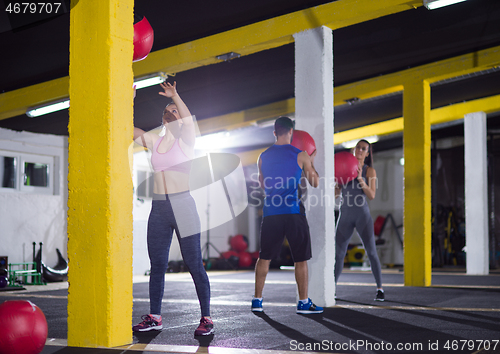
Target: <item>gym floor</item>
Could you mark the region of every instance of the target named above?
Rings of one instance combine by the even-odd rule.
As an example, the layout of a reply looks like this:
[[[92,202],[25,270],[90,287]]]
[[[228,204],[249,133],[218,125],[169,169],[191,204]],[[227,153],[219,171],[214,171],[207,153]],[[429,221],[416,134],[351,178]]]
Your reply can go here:
[[[345,270],[337,286],[337,304],[316,315],[296,315],[295,310],[296,289],[293,270],[273,270],[269,273],[264,291],[264,313],[251,313],[250,306],[254,281],[254,271],[210,271],[212,297],[211,306],[216,334],[205,337],[194,337],[193,333],[199,322],[200,312],[193,283],[188,273],[171,273],[166,275],[166,285],[163,303],[163,330],[133,334],[133,343],[117,348],[76,348],[67,346],[67,283],[50,283],[45,286],[25,286],[26,290],[0,292],[0,302],[15,299],[30,300],[42,309],[47,319],[49,331],[43,354],[88,354],[138,353],[222,353],[226,354],[319,352],[328,353],[500,353],[500,271],[496,270],[487,276],[467,276],[464,269],[441,269],[433,271],[432,287],[403,287],[403,271],[396,269],[383,270],[383,277],[386,302],[374,302],[375,286],[372,274],[368,271]],[[148,313],[149,307],[147,277],[135,277],[134,282],[133,323],[139,322],[142,315]]]

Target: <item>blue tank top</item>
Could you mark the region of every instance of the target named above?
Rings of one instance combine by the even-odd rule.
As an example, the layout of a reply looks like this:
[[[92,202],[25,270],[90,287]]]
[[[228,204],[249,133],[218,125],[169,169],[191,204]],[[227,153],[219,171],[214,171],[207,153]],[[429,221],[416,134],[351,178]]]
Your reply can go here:
[[[366,200],[366,196],[359,183],[356,177],[355,179],[348,183],[343,187],[342,194],[342,203],[341,207],[343,211],[348,208],[357,207],[368,207],[368,204]],[[364,181],[368,184],[366,175],[368,166],[364,165],[362,169],[362,177]]]
[[[289,144],[287,145],[273,145],[261,154],[261,169],[264,180],[265,199],[263,209],[263,216],[286,214],[301,214],[302,209],[298,190],[302,173],[302,169],[297,163],[297,156],[301,150]]]

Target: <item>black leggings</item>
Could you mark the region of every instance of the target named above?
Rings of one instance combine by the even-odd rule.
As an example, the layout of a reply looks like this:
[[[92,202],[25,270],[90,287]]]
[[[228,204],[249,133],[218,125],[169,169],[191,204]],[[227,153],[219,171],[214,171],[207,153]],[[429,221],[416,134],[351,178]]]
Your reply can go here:
[[[344,259],[347,252],[349,241],[353,234],[355,227],[361,239],[366,252],[370,261],[370,265],[378,288],[382,287],[381,267],[376,248],[373,221],[366,203],[363,207],[354,207],[342,206],[340,213],[340,217],[337,223],[336,232],[336,252],[335,275],[336,284],[342,272],[344,263]]]
[[[210,316],[210,284],[203,263],[200,244],[200,222],[195,203],[189,192],[166,195],[155,195],[148,223],[147,238],[148,252],[151,264],[151,272],[149,284],[150,306],[151,314],[161,315],[161,305],[164,292],[165,276],[168,264],[168,258],[174,229],[178,239],[183,259],[194,281],[197,294],[200,304],[202,316]]]

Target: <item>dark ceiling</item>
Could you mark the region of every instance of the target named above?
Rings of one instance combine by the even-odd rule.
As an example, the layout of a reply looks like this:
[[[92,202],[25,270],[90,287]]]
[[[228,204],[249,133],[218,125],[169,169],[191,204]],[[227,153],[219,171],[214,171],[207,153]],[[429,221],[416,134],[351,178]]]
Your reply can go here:
[[[410,68],[500,45],[500,0],[469,0],[462,3],[432,11],[421,7],[340,29],[334,31],[334,82],[338,86]],[[199,120],[280,101],[294,96],[294,45],[290,44],[231,60],[178,73],[172,80],[177,80],[179,93]],[[135,14],[147,17],[155,32],[154,51],[169,47],[274,17],[325,3],[330,1],[274,0],[236,1],[232,0],[204,1],[135,0]],[[28,18],[21,22],[3,12],[0,16],[0,45],[3,53],[0,68],[0,92],[6,92],[68,75],[69,45],[69,1],[62,1],[66,12],[61,15],[29,23]],[[500,94],[500,70],[494,69],[486,73],[466,77],[432,86],[432,108],[468,100]],[[335,132],[402,116],[402,98],[400,93],[351,105],[337,106],[335,110]],[[68,110],[33,119],[24,115],[0,120],[0,127],[16,130],[67,135]],[[156,87],[138,90],[135,102],[135,124],[145,130],[159,126],[161,112],[165,104]],[[494,128],[500,125],[499,115],[491,114],[488,124]],[[0,5],[6,6],[7,0],[0,0]]]

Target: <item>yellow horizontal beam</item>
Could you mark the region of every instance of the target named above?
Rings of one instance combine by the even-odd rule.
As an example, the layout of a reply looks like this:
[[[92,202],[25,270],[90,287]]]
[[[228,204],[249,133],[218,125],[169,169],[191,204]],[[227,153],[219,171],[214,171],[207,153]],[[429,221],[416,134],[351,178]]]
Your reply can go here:
[[[365,80],[358,82],[337,87],[334,90],[334,106],[345,105],[347,101],[354,98],[361,100],[372,98],[403,91],[403,86],[400,82],[400,78],[396,77],[392,77],[392,75],[385,75],[377,78]]]
[[[378,136],[396,133],[402,131],[404,126],[404,121],[402,117],[368,125],[358,128],[348,130],[337,133],[334,134],[334,145],[353,140],[359,139],[370,136],[378,135]]]
[[[481,111],[487,114],[500,111],[500,95],[489,97],[451,105],[438,108],[431,110],[430,121],[431,125],[443,123],[463,118],[466,114]],[[403,131],[404,123],[403,117],[393,119],[345,131],[334,134],[334,144],[340,144],[347,141],[358,139],[374,135],[386,135]]]
[[[6,119],[12,117],[25,114],[28,108],[34,107],[40,105],[61,99],[69,97],[69,76],[64,77],[8,92],[0,94],[0,120]]]
[[[420,70],[418,75],[412,75],[428,81],[431,84],[440,81],[465,75],[472,74],[476,72],[500,66],[500,46],[490,48],[467,54],[450,59],[437,62],[426,65],[424,70]]]
[[[490,96],[490,97],[473,100],[466,102],[457,103],[452,105],[442,107],[431,110],[431,114],[430,121],[432,125],[443,123],[463,118],[467,114],[477,112],[484,112],[488,114],[500,111],[500,95]]]
[[[295,112],[295,98],[284,100],[250,109],[246,110],[197,121],[201,135],[216,132],[222,130],[231,130],[247,126],[254,124],[258,121],[275,118],[279,116],[288,115]]]
[[[344,85],[336,88],[334,95],[335,105],[345,104],[347,100],[356,97],[360,99],[372,98],[386,94],[402,91],[405,83],[417,80],[427,80],[430,84],[443,80],[453,78],[496,67],[500,65],[500,46],[496,46],[491,48],[451,58],[386,75]]]
[[[336,29],[422,6],[422,2],[418,0],[386,0],[382,1],[364,0],[338,0],[333,2],[284,15],[168,48],[150,53],[145,60],[134,63],[133,69],[136,77],[157,72],[176,73],[202,66],[222,62],[215,57],[228,52],[237,52],[243,56],[284,45],[293,42],[293,34],[324,25]],[[68,77],[35,85],[6,93],[0,94],[0,120],[24,114],[28,108],[63,98],[68,96]]]

